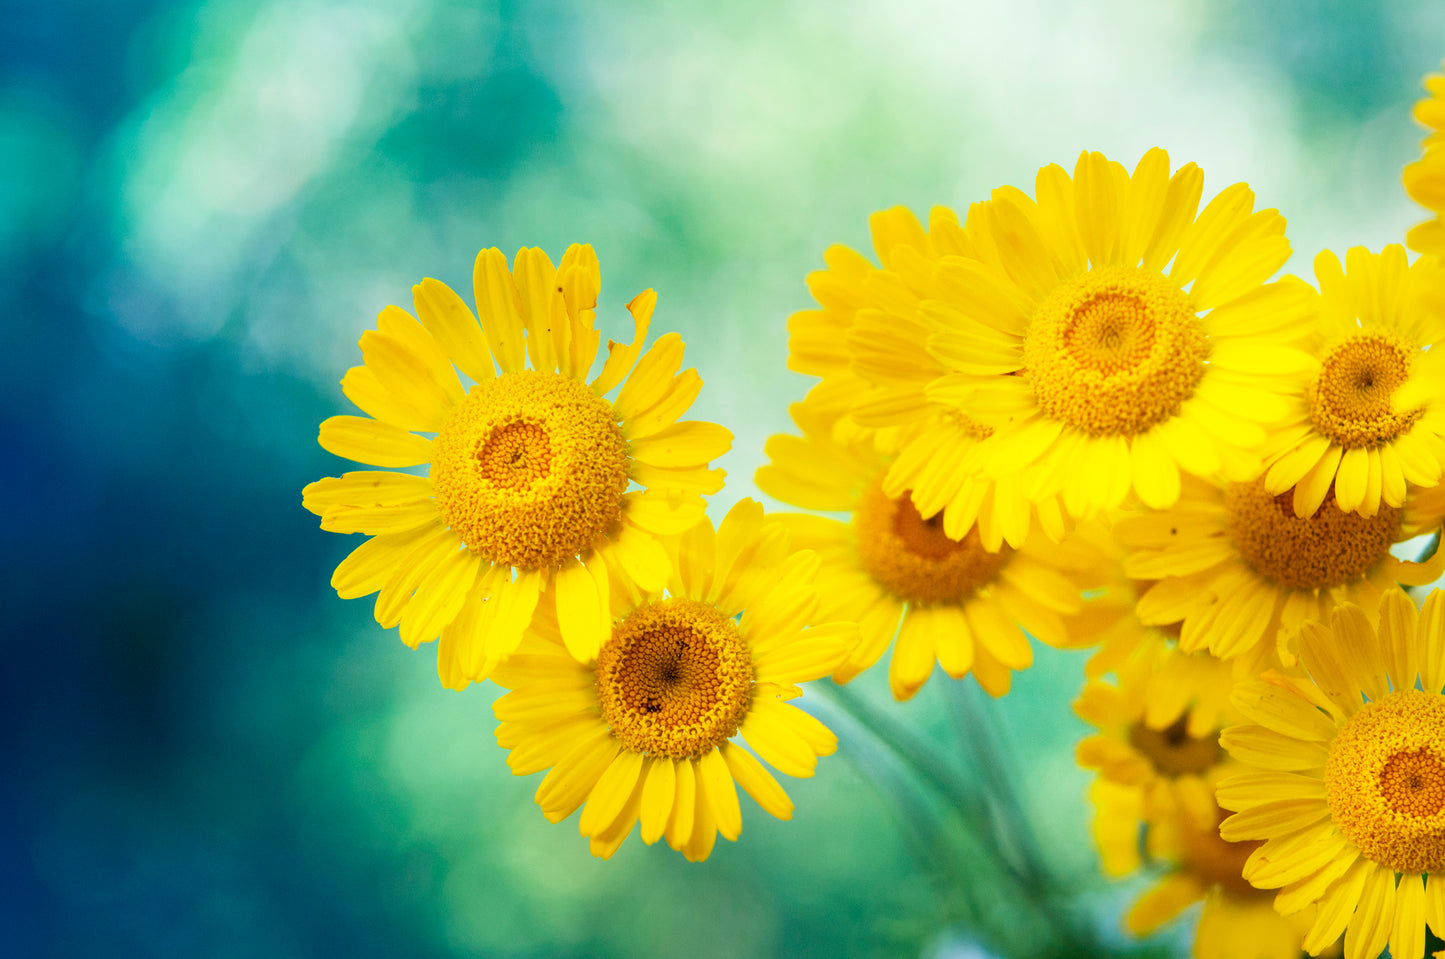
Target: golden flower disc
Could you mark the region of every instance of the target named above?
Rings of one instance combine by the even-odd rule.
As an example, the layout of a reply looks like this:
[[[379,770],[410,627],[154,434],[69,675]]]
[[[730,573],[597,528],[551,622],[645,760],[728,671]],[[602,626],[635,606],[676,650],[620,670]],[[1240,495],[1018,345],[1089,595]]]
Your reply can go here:
[[[1375,516],[1366,518],[1337,508],[1332,490],[1312,516],[1302,518],[1294,515],[1293,488],[1273,497],[1265,490],[1263,478],[1250,483],[1230,484],[1225,493],[1228,535],[1239,553],[1255,572],[1279,586],[1296,589],[1316,589],[1340,586],[1364,576],[1386,556],[1400,533],[1403,515],[1401,509],[1382,504]]]
[[[475,386],[449,414],[435,440],[430,474],[440,515],[468,547],[493,564],[529,569],[560,566],[564,561],[600,544],[622,518],[622,497],[628,487],[630,462],[627,445],[610,404],[592,393],[583,382],[548,372],[526,370],[506,374]]]
[[[917,603],[956,603],[967,599],[974,591],[992,581],[1008,561],[1013,551],[1005,545],[999,552],[986,551],[975,526],[960,540],[952,540],[944,533],[942,512],[925,520],[913,504],[910,491],[894,499],[884,495],[880,484],[874,484],[861,496],[853,520],[861,565],[877,583],[900,599]]]
[[[1331,745],[1325,772],[1326,797],[1334,822],[1367,858],[1403,873],[1432,872],[1445,868],[1445,696],[1414,690],[1400,690],[1365,706],[1344,724]]]
[[[1392,408],[1391,397],[1409,378],[1412,351],[1395,337],[1382,332],[1372,332],[1351,337],[1329,351],[1323,359],[1320,375],[1307,396],[1312,423],[1319,432],[1345,448],[1373,447],[1394,439],[1409,429],[1423,414],[1423,408],[1397,412]]]
[[[700,757],[733,736],[750,708],[754,672],[750,654],[735,622],[712,606],[688,599],[673,598],[641,606],[616,625],[600,654],[594,671],[604,720],[623,745],[634,752],[675,758]]]
[[[1163,730],[1151,728],[1141,722],[1133,724],[1129,732],[1130,745],[1148,759],[1158,773],[1171,777],[1205,772],[1220,761],[1221,753],[1217,733],[1201,738],[1190,737],[1187,731],[1188,713]]]
[[[1138,434],[1179,412],[1181,404],[1191,396],[1205,370],[1208,348],[1205,334],[1184,293],[1159,274],[1135,268],[1105,266],[1094,269],[1060,285],[1037,307],[1024,341],[1025,366],[1039,405],[1048,415],[1093,436]]]

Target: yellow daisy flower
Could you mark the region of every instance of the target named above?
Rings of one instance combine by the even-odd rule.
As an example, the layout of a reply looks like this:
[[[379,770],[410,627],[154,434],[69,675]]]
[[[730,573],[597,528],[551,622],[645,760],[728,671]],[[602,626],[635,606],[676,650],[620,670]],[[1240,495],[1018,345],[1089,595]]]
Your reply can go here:
[[[1080,741],[1075,756],[1081,767],[1099,771],[1101,780],[1137,791],[1139,816],[1149,821],[1182,809],[1197,822],[1212,821],[1216,813],[1210,774],[1223,758],[1216,737],[1228,714],[1220,714],[1218,689],[1232,686],[1232,666],[1205,653],[1185,654],[1156,636],[1142,643],[1137,653],[1117,669],[1118,684],[1102,679],[1089,680],[1074,707],[1077,715],[1099,731]],[[1128,829],[1095,834],[1105,854],[1106,870],[1119,875],[1139,866],[1117,842],[1130,835]]]
[[[1251,482],[1218,484],[1187,478],[1178,504],[1162,511],[1132,515],[1115,523],[1115,538],[1125,550],[1124,574],[1140,580],[1156,580],[1139,599],[1137,610],[1142,622],[1153,624],[1181,623],[1180,648],[1190,652],[1206,649],[1222,659],[1247,658],[1245,670],[1255,674],[1274,665],[1293,663],[1294,636],[1305,621],[1323,621],[1335,605],[1349,601],[1373,611],[1382,592],[1394,584],[1426,585],[1445,573],[1445,550],[1437,549],[1428,561],[1417,563],[1394,558],[1390,547],[1437,528],[1441,517],[1411,493],[1403,507],[1383,506],[1370,518],[1338,509],[1329,494],[1318,510],[1306,518],[1295,515],[1293,490],[1270,495],[1262,477]]]
[[[1347,959],[1373,959],[1388,945],[1392,956],[1422,956],[1428,925],[1437,935],[1445,934],[1445,881],[1433,875],[1445,869],[1445,605],[1445,593],[1432,592],[1420,613],[1400,589],[1391,589],[1379,603],[1377,631],[1361,607],[1346,603],[1332,612],[1328,625],[1309,623],[1300,631],[1300,658],[1311,679],[1270,676],[1239,686],[1233,700],[1250,725],[1230,727],[1221,736],[1223,746],[1250,771],[1219,783],[1218,803],[1237,812],[1220,826],[1224,839],[1263,841],[1244,868],[1244,876],[1257,887],[1281,889],[1274,905],[1285,915],[1317,902],[1319,911],[1303,943],[1312,954],[1344,933]]]
[[[555,606],[567,648],[581,661],[593,658],[607,635],[609,581],[618,577],[645,590],[661,588],[671,568],[658,537],[681,532],[703,517],[702,495],[719,490],[723,474],[707,464],[729,448],[732,434],[714,423],[678,422],[702,386],[695,369],[678,373],[684,346],[677,334],[666,334],[641,354],[656,296],[649,289],[627,305],[636,326],[632,344],[611,343],[600,375],[588,382],[600,335],[592,326],[600,273],[591,246],[573,245],[556,268],[540,249],[519,250],[512,272],[500,250],[481,251],[473,275],[479,319],[449,287],[431,278],[412,288],[418,320],[396,306],[386,308],[360,342],[364,362],[341,379],[343,391],[367,416],[335,416],[320,424],[320,445],[339,456],[385,468],[428,467],[428,473],[356,471],[310,484],[303,492],[304,506],[322,517],[322,529],[370,536],[337,567],[331,583],[343,599],[378,593],[375,618],[413,647],[441,636],[437,663],[443,684],[454,689],[483,678],[514,649],[539,605]],[[457,371],[476,384],[465,390]],[[614,400],[602,398],[621,383]]]
[[[816,550],[823,564],[818,583],[823,618],[858,622],[861,640],[832,677],[843,684],[877,661],[897,635],[889,673],[892,692],[900,701],[912,697],[930,677],[936,661],[954,679],[971,674],[993,696],[1006,694],[1013,671],[1032,665],[1032,648],[1021,629],[1056,647],[1071,641],[1065,618],[1082,609],[1083,591],[1093,585],[1104,554],[1081,536],[1057,546],[1036,535],[1017,549],[1001,544],[1002,534],[987,511],[957,539],[949,536],[938,515],[925,519],[906,490],[890,496],[884,483],[888,461],[863,438],[839,439],[832,431],[834,420],[815,406],[816,390],[790,410],[803,435],[776,435],[764,447],[771,462],[757,472],[758,487],[781,501],[810,509],[852,513],[851,523],[816,516],[786,515],[776,518],[792,532],[795,544]]]
[[[1146,853],[1151,865],[1164,865],[1164,874],[1130,907],[1123,924],[1133,935],[1148,935],[1197,902],[1204,902],[1191,953],[1199,959],[1237,959],[1242,955],[1296,959],[1306,924],[1279,916],[1271,906],[1271,895],[1253,888],[1242,876],[1243,865],[1257,843],[1231,843],[1220,838],[1217,825],[1224,815],[1214,800],[1214,784],[1232,768],[1216,741],[1222,724],[1238,720],[1232,709],[1219,710],[1217,689],[1231,687],[1231,666],[1204,653],[1188,655],[1171,648],[1163,638],[1149,637],[1120,668],[1118,684],[1090,681],[1075,706],[1076,712],[1100,731],[1079,743],[1079,764],[1100,771],[1089,792],[1094,808],[1093,831],[1105,874],[1118,877],[1140,870]],[[1180,696],[1180,677],[1188,677],[1183,685],[1197,693]]]
[[[1411,248],[1424,253],[1445,254],[1445,76],[1432,75],[1425,77],[1424,84],[1430,96],[1418,102],[1414,109],[1415,119],[1432,131],[1423,141],[1424,157],[1405,168],[1403,178],[1406,191],[1413,200],[1435,213],[1435,217],[1417,225],[1407,233],[1407,243]]]
[[[1191,163],[1170,176],[1168,154],[1155,148],[1142,158],[1132,175],[1097,153],[1080,155],[1072,178],[1055,164],[1039,171],[1034,198],[1007,187],[970,210],[964,234],[971,246],[966,255],[943,257],[934,269],[941,297],[921,303],[915,323],[925,328],[929,368],[915,356],[911,368],[943,371],[913,388],[994,430],[961,463],[937,455],[928,470],[977,469],[998,480],[1019,475],[1022,496],[1034,503],[1060,493],[1070,514],[1081,518],[1125,503],[1132,490],[1147,507],[1164,508],[1178,500],[1182,472],[1247,478],[1259,470],[1253,449],[1266,441],[1265,426],[1285,416],[1287,384],[1309,359],[1289,344],[1309,332],[1315,293],[1297,278],[1265,283],[1290,255],[1282,217],[1274,210],[1253,211],[1254,195],[1243,183],[1230,186],[1198,213],[1203,174]],[[855,369],[907,368],[902,346],[852,338]]]
[[[995,479],[961,467],[976,445],[992,431],[953,402],[935,400],[924,387],[949,372],[926,350],[933,326],[927,305],[948,296],[938,268],[948,258],[973,255],[974,246],[950,209],[935,207],[926,229],[909,210],[897,206],[870,217],[874,248],[882,269],[849,248],[837,244],[824,253],[828,269],[810,274],[808,284],[821,309],[799,311],[789,319],[791,369],[825,378],[816,390],[837,403],[841,418],[833,430],[841,436],[868,437],[878,449],[901,454],[891,459],[882,486],[889,497],[909,496],[922,516],[940,514],[946,534],[960,540],[976,522],[992,533],[1013,547],[1021,547],[1035,524],[1057,542],[1069,528],[1060,500],[1042,495],[1034,505],[1023,497],[1018,475]]]
[[[776,818],[790,819],[793,807],[786,793],[753,753],[780,771],[796,777],[812,776],[817,758],[834,752],[837,737],[814,718],[786,702],[801,694],[795,684],[827,675],[857,637],[854,623],[814,624],[819,602],[811,584],[818,559],[808,551],[789,552],[786,536],[753,500],[742,500],[715,531],[707,519],[667,543],[674,570],[665,592],[636,590],[623,578],[611,580],[609,637],[593,660],[580,665],[568,650],[551,610],[542,610],[516,653],[496,669],[492,680],[511,691],[495,702],[498,744],[511,751],[507,762],[517,776],[549,769],[535,796],[548,820],[559,822],[585,803],[578,825],[595,856],[610,858],[640,820],[642,841],[651,844],[662,838],[692,861],[708,858],[718,834],[735,841],[742,826],[736,783]],[[741,733],[752,753],[734,741]]]
[[[1325,250],[1314,261],[1321,290],[1319,331],[1313,344],[1314,364],[1298,385],[1290,418],[1275,430],[1266,449],[1266,490],[1273,496],[1293,487],[1295,514],[1308,517],[1318,509],[1332,486],[1338,507],[1372,517],[1382,502],[1395,508],[1404,505],[1407,484],[1428,485],[1438,483],[1445,460],[1445,358],[1430,346],[1445,338],[1445,314],[1429,301],[1445,292],[1445,278],[1433,257],[1421,257],[1408,266],[1404,249],[1392,244],[1377,256],[1360,247],[1349,249],[1344,270],[1335,254]]]

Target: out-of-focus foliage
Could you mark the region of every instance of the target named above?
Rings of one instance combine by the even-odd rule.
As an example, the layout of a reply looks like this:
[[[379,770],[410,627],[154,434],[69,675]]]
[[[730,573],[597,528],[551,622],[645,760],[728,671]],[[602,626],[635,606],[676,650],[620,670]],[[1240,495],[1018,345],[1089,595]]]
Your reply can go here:
[[[610,864],[592,860],[572,824],[547,825],[493,743],[489,687],[443,693],[430,665],[373,624],[366,603],[338,603],[325,580],[348,545],[318,532],[298,500],[305,481],[348,468],[314,446],[315,423],[345,406],[336,383],[378,310],[430,274],[464,289],[477,248],[593,242],[604,264],[603,329],[620,334],[625,300],[649,285],[661,295],[654,331],[680,330],[707,385],[693,413],[737,434],[720,508],[754,491],[749,478],[808,381],[785,372],[785,316],[809,302],[803,281],[830,242],[865,243],[867,213],[892,205],[965,204],[1089,147],[1129,162],[1155,144],[1205,168],[1209,193],[1242,178],[1288,217],[1299,271],[1319,248],[1392,243],[1420,216],[1398,185],[1419,137],[1408,116],[1419,78],[1445,55],[1445,10],[1427,1],[1301,9],[1289,2],[947,4],[461,2],[457,0],[217,0],[187,4],[11,1],[0,18],[0,414],[5,668],[0,678],[0,941],[28,955],[960,956],[1029,946],[1027,907],[978,898],[993,874],[943,794],[845,717],[870,702],[923,735],[965,784],[985,781],[955,724],[957,691],[935,681],[915,702],[894,707],[877,675],[820,707],[845,735],[844,755],[796,787],[793,823],[750,814],[740,843],[722,845],[704,867],[632,842]],[[1079,683],[1080,658],[1044,649],[1006,701],[978,706],[995,718],[1031,834],[1073,903],[1070,921],[1117,947],[1116,915],[1128,892],[1094,877],[1068,703]]]

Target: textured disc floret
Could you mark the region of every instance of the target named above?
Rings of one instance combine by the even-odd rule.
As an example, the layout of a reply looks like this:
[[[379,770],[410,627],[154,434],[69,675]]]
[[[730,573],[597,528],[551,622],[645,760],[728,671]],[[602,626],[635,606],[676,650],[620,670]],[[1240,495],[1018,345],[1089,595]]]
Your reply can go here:
[[[960,540],[950,539],[944,531],[942,513],[923,519],[906,490],[900,497],[888,498],[877,483],[860,497],[854,519],[860,563],[875,581],[900,599],[920,603],[955,603],[963,601],[981,587],[991,582],[1008,562],[1013,552],[1007,545],[995,553],[985,550],[975,526]]]
[[[559,566],[571,558],[600,544],[619,523],[629,479],[629,450],[610,403],[594,395],[583,382],[553,373],[523,369],[475,386],[447,417],[433,445],[431,477],[440,514],[467,547],[492,563],[524,569]]]
[[[1312,423],[1317,430],[1344,448],[1372,448],[1395,439],[1414,425],[1425,412],[1421,407],[1396,410],[1392,402],[1393,393],[1410,378],[1412,349],[1397,336],[1384,331],[1375,331],[1348,338],[1327,352],[1322,360],[1319,377],[1306,396]]]
[[[687,599],[673,598],[641,606],[615,626],[612,637],[604,646],[594,669],[603,718],[624,747],[634,752],[677,759],[703,756],[735,735],[750,707],[754,672],[751,658],[734,619],[726,617],[714,606]]]
[[[1024,362],[1039,406],[1048,415],[1093,436],[1137,434],[1178,413],[1181,404],[1190,397],[1203,374],[1208,351],[1205,334],[1184,292],[1160,274],[1130,267],[1099,267],[1062,284],[1038,306],[1024,341]]]
[[[1346,836],[1370,859],[1404,873],[1435,872],[1445,867],[1445,697],[1407,688],[1367,705],[1346,722],[1331,746],[1325,773],[1326,797],[1332,817]]]
[[[1369,574],[1389,553],[1390,547],[1400,535],[1403,510],[1383,505],[1371,518],[1340,510],[1330,495],[1312,516],[1295,516],[1293,490],[1271,496],[1262,481],[1230,484],[1225,493],[1228,535],[1244,561],[1262,577],[1279,586],[1295,589],[1322,589],[1342,586]]]

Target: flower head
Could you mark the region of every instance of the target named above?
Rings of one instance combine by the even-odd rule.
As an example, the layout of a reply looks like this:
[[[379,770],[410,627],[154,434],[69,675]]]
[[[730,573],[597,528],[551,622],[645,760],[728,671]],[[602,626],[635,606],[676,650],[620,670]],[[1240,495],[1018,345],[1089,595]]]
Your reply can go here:
[[[1321,290],[1319,326],[1310,348],[1311,360],[1292,391],[1292,415],[1273,432],[1266,447],[1266,491],[1275,495],[1293,488],[1295,513],[1302,518],[1313,514],[1330,494],[1341,509],[1368,517],[1384,506],[1404,506],[1408,485],[1427,486],[1438,483],[1445,460],[1445,359],[1429,347],[1445,338],[1445,317],[1437,303],[1445,294],[1445,276],[1432,256],[1408,265],[1403,247],[1394,245],[1375,255],[1359,247],[1348,250],[1345,269],[1329,250],[1316,257],[1315,269]]]
[[[1230,686],[1231,666],[1204,653],[1184,654],[1156,635],[1139,642],[1133,654],[1118,666],[1119,682],[1091,680],[1075,705],[1076,712],[1099,731],[1079,743],[1079,764],[1099,771],[1089,793],[1094,805],[1093,831],[1105,873],[1118,877],[1138,871],[1145,863],[1163,867],[1163,875],[1128,909],[1124,925],[1135,935],[1148,935],[1200,900],[1204,902],[1192,954],[1200,959],[1232,959],[1244,955],[1295,959],[1307,924],[1275,914],[1268,895],[1250,886],[1241,871],[1258,843],[1225,841],[1217,829],[1224,814],[1214,799],[1214,783],[1237,768],[1217,745],[1219,727],[1238,718],[1232,709],[1220,712],[1216,691]]]
[[[1303,622],[1326,620],[1333,606],[1351,601],[1373,612],[1382,593],[1394,584],[1425,585],[1445,572],[1445,550],[1436,549],[1429,559],[1418,563],[1397,559],[1391,547],[1440,526],[1437,497],[1411,493],[1403,507],[1383,506],[1370,517],[1338,509],[1330,495],[1310,516],[1297,516],[1293,489],[1272,496],[1262,477],[1251,482],[1213,483],[1189,478],[1175,507],[1131,516],[1116,523],[1115,535],[1125,551],[1124,572],[1135,579],[1154,581],[1139,599],[1137,610],[1141,621],[1152,624],[1180,623],[1180,648],[1190,652],[1208,648],[1217,657],[1246,660],[1246,671],[1255,674],[1270,666],[1294,663],[1294,640]]]
[[[443,684],[456,689],[483,678],[514,649],[539,606],[553,607],[567,646],[580,660],[593,658],[607,634],[606,601],[613,578],[646,589],[661,588],[671,569],[658,537],[678,533],[702,518],[702,495],[720,489],[722,474],[707,463],[728,449],[731,434],[712,423],[678,422],[702,384],[694,369],[679,372],[684,347],[677,334],[666,334],[641,353],[656,297],[650,290],[628,304],[637,328],[630,346],[610,342],[602,372],[588,382],[600,337],[592,325],[600,275],[591,247],[573,245],[556,268],[541,250],[521,249],[511,270],[497,249],[480,252],[474,271],[477,315],[445,284],[428,278],[412,289],[418,318],[389,306],[360,341],[364,363],[345,374],[342,391],[368,416],[334,416],[321,424],[320,445],[338,455],[384,468],[427,466],[427,475],[385,471],[353,472],[307,485],[302,503],[322,518],[322,529],[371,536],[338,566],[331,583],[344,599],[377,593],[376,618],[384,626],[400,625],[402,639],[411,646],[440,637],[438,665]]]
[[[809,287],[821,308],[797,312],[789,319],[790,369],[824,377],[810,396],[810,406],[835,412],[831,430],[841,439],[858,439],[891,456],[881,485],[889,497],[909,496],[921,516],[941,515],[941,525],[951,538],[962,539],[976,523],[993,551],[1001,541],[1020,547],[1036,527],[1058,542],[1069,525],[1060,501],[1043,496],[1035,506],[1024,500],[1017,475],[999,480],[962,467],[978,444],[993,430],[953,401],[932,396],[924,387],[949,371],[927,351],[933,324],[928,312],[948,294],[940,279],[940,266],[974,248],[952,210],[935,207],[926,228],[906,209],[897,207],[874,214],[870,220],[874,249],[882,268],[844,246],[833,246],[824,254],[828,269],[810,274]]]
[[[1233,701],[1250,724],[1225,729],[1220,741],[1249,771],[1219,783],[1219,804],[1237,812],[1220,827],[1225,839],[1262,842],[1243,873],[1255,887],[1281,889],[1275,907],[1285,915],[1317,902],[1319,911],[1303,944],[1313,954],[1344,932],[1347,957],[1376,956],[1388,945],[1393,956],[1420,955],[1424,951],[1426,923],[1438,934],[1445,932],[1445,891],[1436,875],[1445,865],[1445,645],[1445,594],[1433,591],[1420,614],[1401,590],[1391,589],[1380,602],[1377,629],[1359,606],[1346,603],[1332,612],[1328,624],[1308,623],[1300,634],[1300,660],[1308,676],[1268,675],[1237,687]]]
[[[610,858],[640,820],[642,841],[650,844],[662,838],[692,861],[707,858],[719,833],[733,841],[742,827],[735,785],[740,785],[766,810],[781,819],[791,818],[793,803],[757,757],[790,776],[811,777],[818,757],[833,753],[837,738],[818,721],[787,702],[801,694],[795,684],[829,674],[857,638],[854,623],[817,624],[819,604],[812,585],[818,558],[807,550],[791,552],[783,529],[765,520],[758,504],[746,499],[732,509],[716,531],[707,519],[666,543],[674,568],[665,590],[638,590],[620,578],[611,582],[607,620],[609,635],[594,659],[580,664],[569,652],[552,611],[543,609],[515,654],[494,671],[493,680],[511,691],[495,702],[498,740],[517,776],[549,769],[535,796],[546,817],[557,823],[583,805],[578,825],[595,855]],[[752,753],[735,740],[741,734]]]
[[[780,500],[806,508],[851,513],[851,522],[786,514],[776,520],[791,529],[795,542],[816,550],[822,563],[818,587],[825,618],[858,621],[861,640],[833,676],[844,683],[877,661],[897,636],[889,676],[895,698],[910,699],[928,679],[936,663],[954,679],[971,674],[992,696],[1007,693],[1012,671],[1029,667],[1033,654],[1024,630],[1048,644],[1063,645],[1073,642],[1067,620],[1084,607],[1083,592],[1092,585],[1105,556],[1089,537],[1077,533],[1058,546],[1037,533],[1017,548],[1007,546],[995,501],[1004,489],[984,490],[976,524],[952,531],[942,513],[923,514],[916,491],[890,488],[889,459],[865,438],[837,430],[833,409],[817,398],[827,396],[827,380],[791,411],[803,435],[774,435],[765,447],[771,462],[756,474],[759,487]],[[1023,509],[1026,529],[1028,505],[1016,499],[1009,506]]]
[[[1406,167],[1404,173],[1404,187],[1411,198],[1434,213],[1434,218],[1419,224],[1409,231],[1406,241],[1411,248],[1424,253],[1445,254],[1445,76],[1431,74],[1423,80],[1429,96],[1417,103],[1414,110],[1415,119],[1431,130],[1423,142],[1424,154],[1421,159]]]

